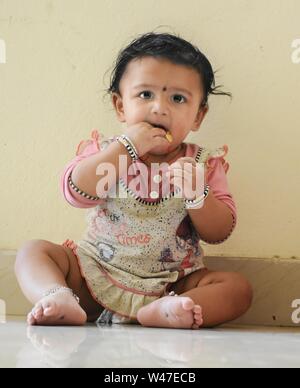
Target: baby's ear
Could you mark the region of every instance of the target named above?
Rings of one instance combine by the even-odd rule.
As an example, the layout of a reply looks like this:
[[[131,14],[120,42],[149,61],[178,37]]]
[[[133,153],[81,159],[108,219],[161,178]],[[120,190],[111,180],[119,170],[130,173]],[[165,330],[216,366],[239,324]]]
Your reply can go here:
[[[201,124],[204,119],[206,115],[209,110],[209,107],[207,103],[205,106],[200,108],[197,114],[196,118],[194,122],[194,127],[193,125],[192,131],[198,131],[199,127],[200,129]]]
[[[116,112],[117,117],[120,122],[124,122],[126,121],[125,119],[123,103],[122,97],[117,93],[113,93],[112,96],[112,103],[114,108]]]

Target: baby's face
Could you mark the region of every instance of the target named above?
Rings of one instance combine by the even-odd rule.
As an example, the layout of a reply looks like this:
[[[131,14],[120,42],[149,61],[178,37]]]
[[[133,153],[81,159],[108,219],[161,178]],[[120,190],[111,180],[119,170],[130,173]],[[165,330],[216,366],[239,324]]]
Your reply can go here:
[[[143,121],[162,126],[167,130],[171,132],[173,139],[172,145],[174,149],[183,142],[190,131],[195,131],[199,128],[208,108],[200,108],[204,95],[200,77],[196,70],[187,67],[183,65],[176,65],[166,59],[158,59],[151,57],[144,57],[133,60],[129,63],[120,83],[120,90],[121,96],[114,95],[113,102],[117,113],[118,119],[122,122],[126,122],[127,126],[133,125]]]

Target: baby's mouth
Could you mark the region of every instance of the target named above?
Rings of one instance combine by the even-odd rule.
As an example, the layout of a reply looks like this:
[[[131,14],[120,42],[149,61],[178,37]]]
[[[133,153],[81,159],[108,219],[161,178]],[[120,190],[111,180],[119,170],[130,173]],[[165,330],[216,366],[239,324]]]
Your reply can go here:
[[[150,123],[148,123],[154,127],[164,129],[162,130],[166,131],[166,135],[165,136],[169,143],[172,143],[173,141],[173,137],[171,133],[167,128],[160,124]]]
[[[152,127],[160,128],[166,131],[167,133],[168,131],[168,129],[162,125],[153,123],[150,123],[150,125],[154,126]]]

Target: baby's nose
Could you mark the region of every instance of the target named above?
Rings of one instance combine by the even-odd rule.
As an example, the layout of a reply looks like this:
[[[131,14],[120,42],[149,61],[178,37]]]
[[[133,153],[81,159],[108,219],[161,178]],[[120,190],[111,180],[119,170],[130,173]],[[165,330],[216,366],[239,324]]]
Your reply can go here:
[[[155,114],[160,115],[167,115],[168,113],[168,106],[166,101],[163,100],[165,99],[157,99],[157,100],[153,102],[152,112]]]

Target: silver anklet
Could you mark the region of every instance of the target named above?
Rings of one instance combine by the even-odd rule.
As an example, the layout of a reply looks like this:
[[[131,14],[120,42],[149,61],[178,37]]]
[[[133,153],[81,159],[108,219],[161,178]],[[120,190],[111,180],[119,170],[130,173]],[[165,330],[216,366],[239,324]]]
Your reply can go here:
[[[178,296],[177,293],[176,295],[174,291],[171,291],[169,294],[169,296]]]
[[[59,292],[60,291],[66,291],[70,292],[73,297],[75,298],[79,305],[80,303],[80,298],[74,293],[72,289],[62,286],[58,286],[46,291],[43,295],[43,297],[47,297],[51,295],[53,295]]]

